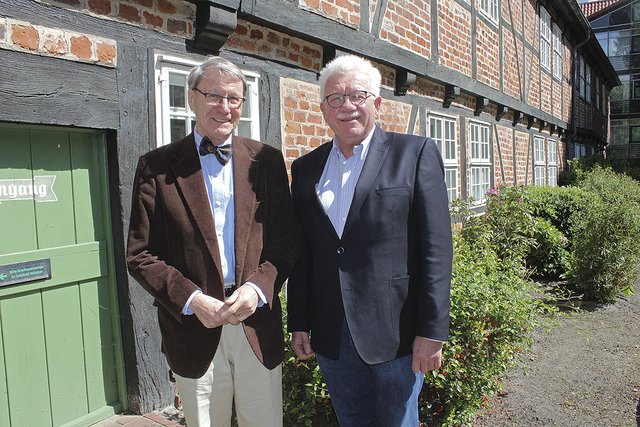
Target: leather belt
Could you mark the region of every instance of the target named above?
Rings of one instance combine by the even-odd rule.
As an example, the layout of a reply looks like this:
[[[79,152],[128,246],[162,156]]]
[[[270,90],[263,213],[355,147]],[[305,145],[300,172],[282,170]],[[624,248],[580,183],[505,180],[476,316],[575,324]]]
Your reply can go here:
[[[224,286],[224,294],[225,298],[229,298],[232,295],[236,288],[236,284],[234,283],[225,283]]]

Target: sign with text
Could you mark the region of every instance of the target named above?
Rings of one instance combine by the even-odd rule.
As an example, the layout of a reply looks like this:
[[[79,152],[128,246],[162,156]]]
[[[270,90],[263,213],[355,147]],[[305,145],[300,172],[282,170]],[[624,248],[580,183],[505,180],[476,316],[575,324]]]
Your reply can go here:
[[[37,202],[54,202],[58,200],[53,188],[56,176],[34,176],[33,179],[0,179],[0,202],[4,201],[27,200],[34,200]]]
[[[41,259],[24,262],[4,265],[0,265],[0,287],[6,286],[18,283],[22,283],[51,278],[51,268],[50,259]]]

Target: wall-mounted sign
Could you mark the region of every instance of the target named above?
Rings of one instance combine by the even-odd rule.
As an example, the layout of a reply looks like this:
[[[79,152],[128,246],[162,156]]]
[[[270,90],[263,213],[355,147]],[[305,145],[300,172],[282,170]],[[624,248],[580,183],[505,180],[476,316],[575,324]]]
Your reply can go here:
[[[58,200],[53,188],[56,176],[34,176],[34,179],[0,179],[0,202],[4,201],[25,200],[34,200],[37,202],[53,202]]]
[[[50,259],[41,259],[24,262],[4,265],[0,265],[0,287],[21,283],[51,278],[51,270]]]

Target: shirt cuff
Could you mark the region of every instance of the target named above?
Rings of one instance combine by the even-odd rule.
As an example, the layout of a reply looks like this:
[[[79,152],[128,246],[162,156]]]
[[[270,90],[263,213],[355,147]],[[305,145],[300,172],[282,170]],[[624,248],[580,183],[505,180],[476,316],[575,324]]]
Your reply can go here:
[[[266,297],[261,289],[255,284],[251,282],[246,282],[245,285],[247,285],[251,287],[255,290],[258,295],[259,299],[257,306],[257,307],[261,307],[267,303]]]
[[[202,294],[202,290],[195,290],[190,296],[184,306],[182,310],[182,314],[187,315],[192,315],[194,314],[192,310],[189,308],[190,304],[194,297],[200,294]]]

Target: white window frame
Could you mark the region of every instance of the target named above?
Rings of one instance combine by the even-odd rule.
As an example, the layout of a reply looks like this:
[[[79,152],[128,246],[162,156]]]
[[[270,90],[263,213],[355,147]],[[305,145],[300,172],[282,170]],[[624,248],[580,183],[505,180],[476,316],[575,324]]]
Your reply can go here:
[[[429,123],[428,128],[429,136],[434,140],[442,156],[445,169],[445,180],[449,201],[450,202],[459,198],[458,184],[459,180],[458,155],[457,120],[451,117],[440,115],[436,115],[428,114],[428,121]]]
[[[544,7],[540,7],[540,43],[539,41],[540,49],[540,63],[543,68],[549,71],[551,70],[551,18],[549,14]]]
[[[492,22],[497,26],[499,22],[499,9],[498,0],[479,0],[480,8],[480,12],[488,18]]]
[[[534,139],[534,182],[535,186],[544,186],[546,182],[546,172],[545,151],[544,147],[545,140],[543,137],[536,136]]]
[[[585,99],[587,103],[592,103],[592,84],[591,80],[592,78],[592,74],[590,65],[585,62]]]
[[[553,140],[548,140],[547,146],[548,172],[548,186],[557,186],[558,180],[557,152],[557,141]]]
[[[192,124],[195,120],[195,115],[188,105],[188,90],[186,79],[190,71],[195,66],[202,62],[189,59],[165,54],[154,54],[155,81],[156,135],[156,147],[171,143],[171,118],[181,118],[186,120],[186,135],[193,131]],[[245,129],[244,136],[259,140],[260,122],[258,103],[259,79],[259,74],[243,70],[242,71],[247,79],[247,89],[246,100],[243,104],[243,112],[238,126],[233,132],[237,136],[239,128]],[[185,108],[176,108],[170,106],[170,75],[184,77],[185,99]]]
[[[470,171],[469,182],[470,196],[473,198],[474,204],[484,204],[487,198],[487,194],[491,185],[491,170],[490,133],[489,125],[478,122],[469,122],[469,135]]]
[[[557,80],[561,80],[563,72],[563,49],[562,34],[561,30],[559,26],[554,24],[553,27],[553,75]]]

